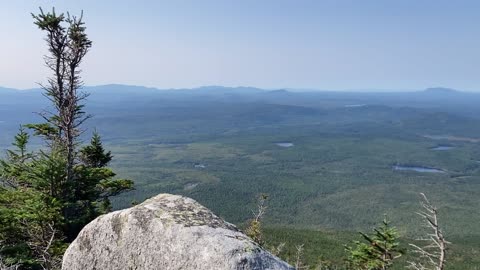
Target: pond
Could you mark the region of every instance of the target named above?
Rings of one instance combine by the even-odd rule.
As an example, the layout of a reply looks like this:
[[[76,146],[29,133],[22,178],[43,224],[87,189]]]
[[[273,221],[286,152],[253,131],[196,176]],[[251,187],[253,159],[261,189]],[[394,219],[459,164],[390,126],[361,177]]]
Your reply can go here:
[[[291,147],[295,145],[291,142],[276,142],[278,143],[274,143],[278,146],[283,147],[288,147],[286,148]]]
[[[197,163],[195,165],[194,163],[194,168],[203,169],[207,168],[206,167],[206,165],[205,164]]]
[[[445,173],[445,171],[439,169],[426,167],[416,166],[405,166],[395,165],[394,167],[393,165],[393,170],[400,171],[412,171],[424,173]]]
[[[431,148],[431,150],[436,151],[445,151],[450,150],[455,148],[456,147],[445,145],[439,145],[439,146]]]
[[[365,104],[347,104],[349,105],[344,105],[345,108],[353,108],[364,107],[367,105]]]

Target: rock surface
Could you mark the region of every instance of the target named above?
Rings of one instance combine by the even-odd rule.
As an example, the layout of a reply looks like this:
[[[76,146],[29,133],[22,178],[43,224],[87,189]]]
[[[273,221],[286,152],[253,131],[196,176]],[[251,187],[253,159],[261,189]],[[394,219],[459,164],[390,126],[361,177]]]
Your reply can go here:
[[[172,270],[177,269],[190,270],[239,269],[237,270],[284,269],[293,270],[292,267],[261,248],[233,225],[216,216],[209,210],[190,198],[167,194],[161,194],[131,208],[114,212],[99,217],[90,223],[82,230],[77,238],[69,247],[64,256],[62,270],[118,270],[122,269],[153,270]]]

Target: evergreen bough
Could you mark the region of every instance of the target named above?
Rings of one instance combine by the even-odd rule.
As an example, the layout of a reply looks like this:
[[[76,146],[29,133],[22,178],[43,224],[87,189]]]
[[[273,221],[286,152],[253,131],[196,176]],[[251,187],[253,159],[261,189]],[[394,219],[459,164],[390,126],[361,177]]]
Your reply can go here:
[[[110,197],[132,189],[133,181],[125,179],[115,179],[115,173],[107,167],[112,158],[112,154],[104,149],[100,135],[95,131],[89,145],[82,145],[79,138],[82,131],[82,124],[90,117],[84,110],[84,100],[89,95],[81,92],[82,83],[79,66],[92,44],[88,38],[82,16],[78,17],[51,12],[45,13],[40,8],[40,14],[36,15],[32,14],[36,25],[45,32],[49,53],[45,58],[45,64],[53,72],[46,85],[41,85],[44,90],[44,95],[50,100],[53,111],[39,113],[45,122],[38,124],[29,124],[21,127],[12,144],[13,148],[6,151],[6,157],[0,161],[0,259],[6,267],[14,265],[20,269],[59,269],[61,265],[61,257],[69,242],[73,241],[84,226],[98,216],[111,210]],[[40,150],[29,152],[27,147],[31,135],[41,138],[44,143]],[[28,133],[25,127],[33,131]]]

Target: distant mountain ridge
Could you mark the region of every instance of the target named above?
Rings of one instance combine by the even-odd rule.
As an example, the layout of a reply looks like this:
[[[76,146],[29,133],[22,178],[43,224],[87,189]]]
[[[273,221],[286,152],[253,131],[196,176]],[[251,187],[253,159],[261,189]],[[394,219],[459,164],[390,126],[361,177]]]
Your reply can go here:
[[[160,91],[164,92],[183,91],[208,92],[223,93],[260,93],[264,92],[277,93],[317,93],[324,92],[355,93],[359,94],[366,93],[380,93],[384,94],[395,93],[413,93],[417,92],[430,93],[448,93],[452,94],[457,93],[479,93],[477,92],[468,92],[450,88],[442,87],[433,87],[420,90],[399,91],[397,90],[385,90],[380,92],[375,89],[367,90],[369,89],[355,90],[330,90],[290,88],[267,89],[249,86],[238,86],[234,87],[213,85],[190,88],[167,88],[163,89],[154,87],[150,87],[138,85],[112,84],[106,84],[104,85],[85,86],[83,90],[96,91],[113,91],[111,90],[126,92],[133,92],[140,91],[153,92]],[[0,93],[19,91],[23,92],[26,91],[38,91],[42,89],[38,88],[19,89],[0,86]]]
[[[99,105],[126,103],[143,104],[149,103],[158,104],[167,102],[174,102],[184,105],[205,102],[248,103],[252,102],[285,105],[313,107],[318,108],[324,106],[349,106],[357,104],[364,104],[368,105],[383,104],[390,106],[439,107],[448,108],[453,106],[462,110],[469,108],[471,114],[477,114],[480,97],[480,92],[467,92],[441,87],[428,88],[423,90],[399,92],[365,92],[343,91],[315,91],[305,92],[288,89],[265,89],[247,86],[230,87],[220,86],[205,86],[194,88],[172,89],[163,89],[142,86],[115,84],[94,86],[85,86],[82,90],[90,94],[88,101],[90,106]],[[0,87],[0,106],[28,106],[33,108],[46,106],[48,102],[42,95],[43,91],[38,88],[23,90],[18,90],[10,88]]]
[[[424,90],[424,92],[429,93],[444,94],[448,94],[463,93],[463,91],[458,90],[450,88],[438,87],[431,87],[433,88],[428,88]]]
[[[19,91],[16,89],[10,88],[0,87],[0,92],[8,92]]]
[[[234,92],[255,93],[257,92],[272,91],[270,90],[253,87],[245,86],[230,87],[222,86],[203,86],[192,88],[172,88],[162,89],[154,87],[150,87],[137,85],[111,84],[107,84],[103,85],[85,86],[83,88],[84,90],[105,91],[111,90],[124,91],[131,92],[136,90],[139,91],[199,91],[222,92]],[[34,91],[38,91],[42,89],[38,88],[20,89],[13,88],[9,88],[0,86],[0,93],[5,92],[12,92],[17,91],[21,92]]]

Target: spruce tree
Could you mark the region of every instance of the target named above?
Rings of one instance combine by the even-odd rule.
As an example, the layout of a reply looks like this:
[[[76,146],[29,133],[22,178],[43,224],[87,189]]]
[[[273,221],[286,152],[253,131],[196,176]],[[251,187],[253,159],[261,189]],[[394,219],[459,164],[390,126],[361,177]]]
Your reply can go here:
[[[115,173],[107,167],[112,158],[112,154],[104,149],[100,135],[95,131],[89,144],[82,146],[80,136],[83,130],[82,125],[90,116],[86,114],[84,100],[88,95],[81,92],[82,84],[79,67],[92,44],[88,38],[82,16],[78,17],[51,12],[45,13],[40,8],[40,14],[33,16],[36,25],[45,32],[49,53],[45,58],[46,66],[53,72],[47,84],[42,86],[46,96],[51,102],[53,111],[39,113],[46,122],[39,124],[29,124],[24,126],[32,130],[32,134],[27,133],[23,127],[15,137],[12,149],[7,151],[6,158],[0,161],[0,257],[5,265],[20,265],[20,269],[59,269],[61,262],[61,256],[68,245],[85,225],[98,216],[111,210],[110,197],[132,189],[133,181],[124,179],[115,179]],[[43,138],[44,144],[40,151],[28,152],[28,141],[31,135]]]
[[[369,235],[361,232],[360,233],[364,241],[355,241],[353,247],[349,246],[346,246],[346,250],[348,254],[347,262],[353,269],[370,270],[385,270],[390,268],[393,264],[394,260],[398,258],[403,254],[403,250],[400,249],[398,241],[398,233],[395,227],[390,226],[390,220],[389,222],[386,216],[378,228],[375,228],[373,234]]]

